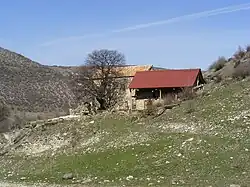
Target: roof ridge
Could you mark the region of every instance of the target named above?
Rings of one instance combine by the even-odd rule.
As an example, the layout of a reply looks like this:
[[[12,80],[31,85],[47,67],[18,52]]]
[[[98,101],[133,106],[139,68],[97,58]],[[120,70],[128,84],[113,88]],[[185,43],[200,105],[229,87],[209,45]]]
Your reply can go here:
[[[154,65],[125,65],[123,66],[117,66],[120,67],[145,67],[150,66],[150,67]]]
[[[173,68],[171,69],[165,69],[162,71],[167,70],[178,70],[176,71],[181,70],[183,71],[184,70],[198,70],[202,68],[181,68],[183,69],[179,68],[178,69],[176,68],[177,69]]]
[[[159,72],[174,71],[201,71],[201,68],[193,68],[189,69],[167,69],[153,70],[141,71],[137,71],[141,73],[143,72],[148,73],[149,72],[153,73],[151,72]]]

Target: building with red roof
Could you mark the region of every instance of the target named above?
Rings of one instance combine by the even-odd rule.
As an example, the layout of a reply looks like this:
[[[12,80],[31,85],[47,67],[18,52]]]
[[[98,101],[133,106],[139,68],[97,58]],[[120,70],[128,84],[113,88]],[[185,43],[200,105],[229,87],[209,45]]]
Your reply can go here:
[[[131,90],[135,90],[136,91],[134,97],[136,97],[136,99],[147,99],[152,98],[156,99],[161,98],[166,94],[179,92],[184,88],[192,88],[200,85],[205,84],[205,80],[203,78],[202,74],[201,69],[167,69],[169,70],[148,71],[144,71],[136,72],[135,76],[134,77],[129,86],[130,91]]]

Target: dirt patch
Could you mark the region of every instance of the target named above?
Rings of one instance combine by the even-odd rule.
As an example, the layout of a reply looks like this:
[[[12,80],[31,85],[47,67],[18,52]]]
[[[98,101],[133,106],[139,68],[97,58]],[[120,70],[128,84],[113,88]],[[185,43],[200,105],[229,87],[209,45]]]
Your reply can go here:
[[[193,133],[197,133],[201,131],[201,129],[199,125],[197,124],[181,123],[163,123],[158,126],[158,130],[159,128],[162,132],[166,132],[183,133],[188,133],[186,132]]]
[[[32,142],[27,142],[20,147],[20,148],[16,150],[16,153],[23,153],[27,155],[35,155],[40,154],[46,151],[55,151],[59,149],[64,146],[67,146],[69,143],[69,141],[61,138],[55,137],[50,137],[50,139],[49,140]]]

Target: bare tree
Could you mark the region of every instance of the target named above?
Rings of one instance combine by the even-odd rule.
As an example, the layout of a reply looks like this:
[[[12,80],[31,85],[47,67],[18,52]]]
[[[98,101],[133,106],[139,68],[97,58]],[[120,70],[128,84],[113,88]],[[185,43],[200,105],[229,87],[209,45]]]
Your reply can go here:
[[[79,68],[79,72],[73,81],[77,84],[76,88],[77,88],[78,97],[87,97],[92,99],[96,99],[99,103],[100,109],[104,110],[109,108],[113,106],[117,103],[121,91],[126,83],[125,79],[122,78],[120,70],[121,70],[121,67],[125,65],[125,59],[124,55],[115,50],[101,49],[103,50],[94,50],[92,53],[88,54],[85,65],[84,65]]]

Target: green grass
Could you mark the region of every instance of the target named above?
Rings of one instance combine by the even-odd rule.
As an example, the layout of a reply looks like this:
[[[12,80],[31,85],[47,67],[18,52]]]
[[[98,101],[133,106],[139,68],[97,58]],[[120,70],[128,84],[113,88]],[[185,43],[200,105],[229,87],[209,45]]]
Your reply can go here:
[[[66,183],[61,179],[63,174],[72,172],[76,178],[82,180],[90,177],[93,181],[90,183],[102,183],[108,180],[108,184],[145,185],[151,183],[164,186],[172,184],[175,181],[183,186],[202,186],[207,185],[222,186],[234,183],[245,185],[249,183],[249,170],[250,166],[249,157],[249,152],[245,151],[245,148],[250,146],[243,140],[239,141],[234,139],[215,137],[187,134],[173,134],[163,135],[156,141],[151,141],[121,149],[113,149],[95,153],[70,155],[60,155],[53,158],[42,159],[33,158],[23,162],[19,169],[19,177],[25,176],[31,181],[37,182],[38,180],[60,183]],[[125,179],[129,176],[134,176],[130,181]],[[189,138],[193,138],[192,142]],[[17,165],[20,159],[16,162]]]
[[[244,186],[250,185],[250,159],[249,155],[250,147],[250,110],[250,82],[230,83],[230,86],[221,86],[210,91],[210,94],[182,104],[182,105],[153,120],[145,120],[135,121],[131,117],[109,116],[105,118],[98,117],[94,120],[94,124],[88,125],[92,119],[85,120],[71,124],[64,125],[64,131],[69,132],[73,126],[80,131],[85,131],[84,135],[75,133],[79,145],[84,139],[94,137],[93,131],[96,131],[102,135],[100,141],[86,147],[79,147],[65,152],[61,152],[52,157],[51,155],[36,157],[22,157],[6,158],[0,162],[0,164],[7,161],[12,163],[8,165],[3,165],[4,171],[0,173],[0,177],[6,176],[7,171],[15,171],[13,176],[8,177],[8,180],[18,180],[22,177],[26,177],[28,181],[35,182],[39,181],[62,184],[67,183],[72,183],[72,180],[66,181],[62,180],[63,174],[72,172],[77,180],[82,181],[88,179],[92,179],[88,183],[94,185],[110,186],[114,185],[139,186],[146,186],[150,185],[157,186],[228,186],[231,184],[239,184]],[[172,124],[183,124],[187,126],[192,125],[199,130],[191,131],[189,130],[178,133],[173,129],[169,128]],[[62,131],[63,127],[53,127],[55,132]],[[139,140],[142,135],[147,135],[145,140]],[[85,151],[90,147],[92,151]],[[167,127],[162,130],[162,126]],[[134,144],[129,141],[134,141]]]

